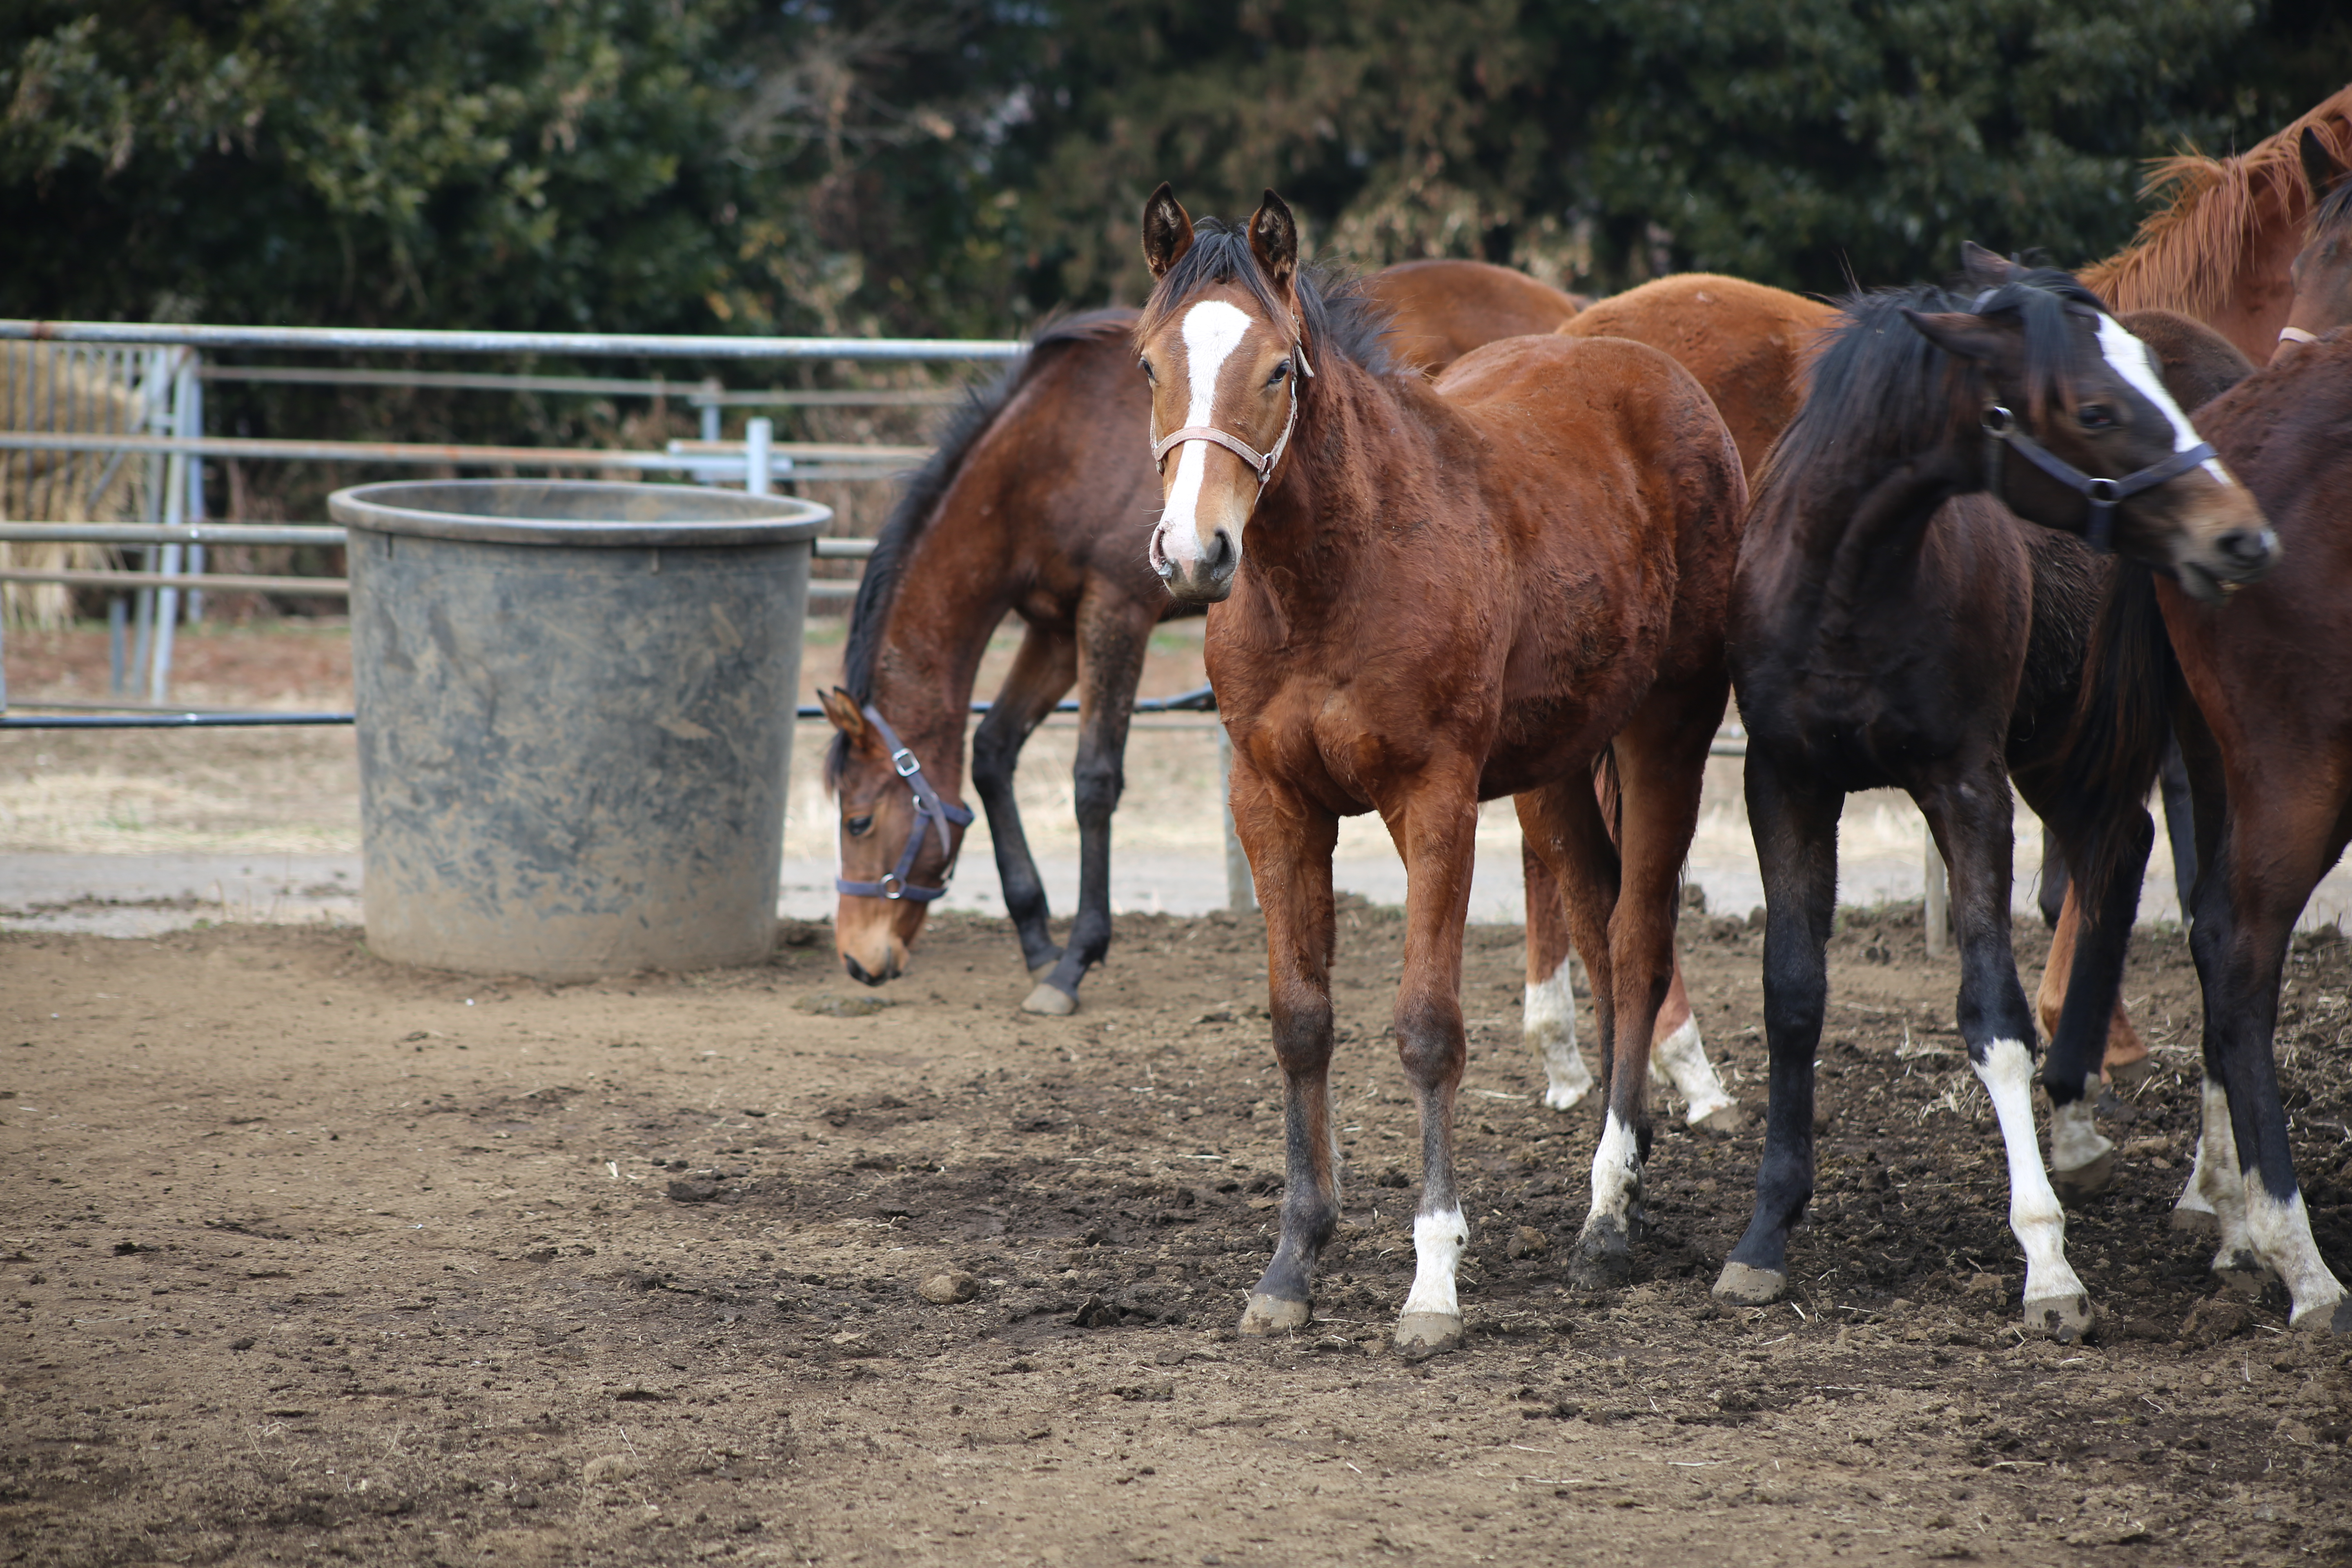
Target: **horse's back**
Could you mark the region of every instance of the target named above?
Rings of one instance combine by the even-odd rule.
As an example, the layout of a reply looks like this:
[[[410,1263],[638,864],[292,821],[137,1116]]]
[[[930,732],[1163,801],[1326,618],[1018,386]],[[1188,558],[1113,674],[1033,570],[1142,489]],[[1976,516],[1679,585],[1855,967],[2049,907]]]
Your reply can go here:
[[[1513,269],[1484,262],[1447,258],[1402,262],[1363,279],[1365,291],[1391,316],[1393,325],[1386,342],[1391,357],[1401,365],[1435,374],[1470,351],[1506,337],[1551,333],[1578,312],[1578,300]]]
[[[1745,473],[1752,478],[1770,444],[1795,416],[1822,330],[1836,313],[1832,307],[1781,289],[1715,274],[1695,273],[1670,276],[1599,301],[1558,329],[1573,339],[1623,338],[1663,351],[1691,372],[1708,391],[1738,447]]]

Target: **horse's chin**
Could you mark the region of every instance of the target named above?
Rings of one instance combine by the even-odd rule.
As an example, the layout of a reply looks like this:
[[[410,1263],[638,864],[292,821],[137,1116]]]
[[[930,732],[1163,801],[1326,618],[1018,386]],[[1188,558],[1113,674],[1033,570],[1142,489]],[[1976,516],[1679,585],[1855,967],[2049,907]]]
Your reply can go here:
[[[2188,596],[2201,604],[2212,605],[2221,602],[2225,595],[2240,585],[2234,583],[2225,583],[2202,568],[2192,563],[2181,563],[2177,565],[2174,572],[2175,578]]]

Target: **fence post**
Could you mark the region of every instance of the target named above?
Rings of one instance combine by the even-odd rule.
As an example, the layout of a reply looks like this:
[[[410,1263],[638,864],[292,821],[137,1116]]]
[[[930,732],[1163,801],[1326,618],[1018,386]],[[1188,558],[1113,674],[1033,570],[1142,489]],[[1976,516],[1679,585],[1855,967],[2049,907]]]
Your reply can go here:
[[[699,426],[699,438],[705,442],[716,442],[722,438],[723,408],[717,399],[723,389],[715,378],[707,378],[701,385],[699,395],[709,400],[701,402],[698,407]],[[706,485],[716,485],[719,481],[718,476],[706,471],[696,474],[697,482]]]
[[[1231,780],[1233,752],[1229,736],[1220,721],[1217,731],[1221,785],[1220,808],[1224,860],[1228,910],[1240,914],[1258,908],[1250,864],[1237,837],[1231,807]]]
[[[756,495],[771,495],[773,489],[772,421],[766,417],[755,417],[746,421],[747,492]]]
[[[200,372],[201,357],[192,352],[189,357],[189,372],[186,386],[189,411],[183,433],[201,438],[205,429],[203,404],[204,385]],[[186,520],[192,525],[206,521],[204,459],[199,456],[190,456],[187,473]],[[191,626],[203,620],[206,595],[200,589],[191,588],[187,595],[186,619]],[[187,573],[200,576],[206,569],[206,545],[192,542],[187,551]]]
[[[165,586],[157,591],[148,700],[158,705],[167,701],[181,594],[177,588]],[[183,526],[187,521],[188,471],[193,463],[188,454],[173,453],[166,459],[163,522],[168,526]],[[173,434],[184,437],[192,434],[189,421],[194,412],[192,353],[175,354],[170,421]],[[167,543],[158,553],[163,574],[178,574],[182,568],[184,546]]]
[[[1930,830],[1923,828],[1925,884],[1924,916],[1927,953],[1931,957],[1943,957],[1950,949],[1950,908],[1947,865]]]

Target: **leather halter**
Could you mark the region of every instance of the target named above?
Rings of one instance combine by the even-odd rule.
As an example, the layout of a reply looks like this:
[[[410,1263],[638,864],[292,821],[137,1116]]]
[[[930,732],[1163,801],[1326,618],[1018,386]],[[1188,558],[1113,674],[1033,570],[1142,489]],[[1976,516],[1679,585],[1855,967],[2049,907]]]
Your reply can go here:
[[[1987,448],[1987,489],[1997,499],[2003,500],[2002,447],[2011,447],[2054,479],[2085,498],[2090,513],[2082,536],[2085,543],[2100,553],[2112,553],[2113,513],[2117,503],[2178,477],[2216,457],[2215,449],[2205,441],[2174,453],[2150,466],[2116,479],[2088,475],[2049,450],[2020,427],[2014,414],[2005,406],[1994,405],[1986,409],[1980,424],[1990,439]]]
[[[948,892],[945,876],[940,888],[913,887],[908,881],[922,844],[926,823],[936,827],[943,854],[951,854],[949,826],[968,826],[975,818],[970,807],[946,804],[922,774],[919,762],[903,743],[872,704],[866,704],[861,711],[889,748],[889,759],[896,773],[907,782],[915,799],[915,821],[896,869],[877,881],[854,881],[836,875],[836,890],[842,894],[919,902],[935,900]]]
[[[1172,432],[1153,444],[1154,466],[1164,473],[1164,460],[1169,452],[1182,444],[1196,442],[1220,445],[1240,458],[1255,472],[1261,496],[1270,481],[1274,468],[1285,451],[1293,430],[1299,405],[1299,378],[1295,374],[1290,381],[1290,402],[1283,431],[1269,452],[1260,454],[1235,435],[1213,426],[1188,426]],[[1295,333],[1293,357],[1305,378],[1314,379],[1315,372],[1304,347],[1303,334]]]

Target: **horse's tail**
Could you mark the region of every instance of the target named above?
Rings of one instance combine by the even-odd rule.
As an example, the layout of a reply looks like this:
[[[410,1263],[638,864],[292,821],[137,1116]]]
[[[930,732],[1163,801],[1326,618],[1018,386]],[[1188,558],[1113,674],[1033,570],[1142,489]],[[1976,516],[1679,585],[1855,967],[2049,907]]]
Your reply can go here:
[[[2149,566],[2126,558],[2117,562],[2092,627],[2075,710],[2063,752],[2054,764],[2053,784],[2072,873],[2086,890],[2105,886],[2120,869],[2133,835],[2121,829],[2143,810],[2163,762],[2180,680],[2179,667],[2163,623]],[[2095,919],[2095,900],[2085,897],[2081,909],[2085,921]]]

